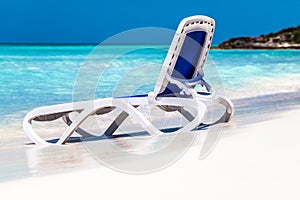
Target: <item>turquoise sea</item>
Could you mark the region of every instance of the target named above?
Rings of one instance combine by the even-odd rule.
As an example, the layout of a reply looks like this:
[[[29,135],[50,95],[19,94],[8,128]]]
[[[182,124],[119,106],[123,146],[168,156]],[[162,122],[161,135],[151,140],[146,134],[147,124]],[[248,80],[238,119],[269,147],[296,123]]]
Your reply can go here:
[[[95,47],[91,45],[64,45],[51,46],[33,45],[0,45],[0,122],[1,130],[12,125],[20,127],[22,119],[27,111],[39,106],[68,102],[72,101],[74,87],[78,72],[82,67],[87,65],[86,59]],[[292,98],[299,93],[300,87],[300,50],[210,50],[210,58],[206,67],[209,72],[209,67],[213,66],[214,72],[219,74],[220,78],[218,84],[223,83],[225,94],[237,102],[242,102],[250,99],[260,101],[265,97],[274,96],[287,99]],[[115,84],[134,69],[138,67],[142,68],[141,74],[147,74],[147,78],[151,83],[155,83],[160,67],[163,62],[168,46],[115,46],[102,46],[100,53],[97,57],[97,65],[101,65],[101,62],[107,62],[118,55],[117,61],[113,63],[111,69],[105,72],[105,78],[100,81],[95,91],[95,98],[111,96]],[[153,84],[144,84],[141,88],[139,85],[135,93],[148,92],[153,89]],[[88,67],[87,76],[97,73],[97,66]],[[136,49],[122,57],[118,56],[124,49]],[[136,81],[138,84],[139,79],[145,79],[142,75],[137,77]],[[153,68],[149,67],[151,63],[155,65]],[[215,80],[207,80],[213,83]]]

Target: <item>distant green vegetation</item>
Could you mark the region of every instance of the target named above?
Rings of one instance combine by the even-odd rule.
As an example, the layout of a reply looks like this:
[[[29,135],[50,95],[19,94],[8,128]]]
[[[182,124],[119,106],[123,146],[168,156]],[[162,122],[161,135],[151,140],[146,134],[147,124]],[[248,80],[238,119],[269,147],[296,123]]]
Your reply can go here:
[[[294,39],[293,37],[295,43],[300,44],[300,30],[297,30],[294,35]]]
[[[266,35],[262,35],[262,37],[271,38],[276,38],[276,37],[280,38],[280,42],[284,42],[300,44],[300,26],[296,26],[298,27],[293,27],[287,28],[275,33],[270,33]]]
[[[280,30],[280,31],[258,36],[259,37],[242,37],[232,38],[228,40],[221,43],[218,47],[218,48],[225,49],[233,49],[237,48],[246,49],[268,49],[287,48],[291,48],[300,49],[300,25],[296,27],[293,27],[287,28]]]

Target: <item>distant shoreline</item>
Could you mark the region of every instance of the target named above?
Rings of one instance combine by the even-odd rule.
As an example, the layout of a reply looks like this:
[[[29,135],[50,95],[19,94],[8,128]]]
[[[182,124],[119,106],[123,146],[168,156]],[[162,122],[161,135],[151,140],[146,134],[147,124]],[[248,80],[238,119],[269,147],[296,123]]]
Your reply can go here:
[[[300,45],[298,46],[291,46],[275,47],[258,47],[260,46],[256,47],[244,47],[234,48],[236,47],[230,48],[224,48],[217,46],[213,46],[212,45],[211,50],[300,50]]]
[[[211,47],[211,50],[225,50],[223,51],[230,50],[300,50],[300,46],[298,47],[279,47],[273,48],[271,47],[267,48],[269,47],[253,48],[228,48],[224,49],[226,48],[221,48],[217,46],[215,47]]]
[[[41,46],[39,47],[46,46],[54,47],[56,46],[60,47],[67,46],[78,46],[95,47],[100,44],[94,43],[0,43],[0,47],[3,46],[12,46],[10,47],[17,46]],[[223,43],[219,44],[214,44],[211,46],[211,50],[300,50],[300,43],[299,46],[292,46],[272,47],[254,47],[256,48],[250,47],[228,48],[223,48],[219,46]],[[130,46],[134,45],[139,46],[169,46],[169,44],[101,44],[101,46]]]
[[[225,41],[218,45],[215,49],[272,49],[300,49],[300,25],[296,27],[285,28],[275,33],[270,33],[265,35],[261,35],[256,37],[238,37],[229,39]]]

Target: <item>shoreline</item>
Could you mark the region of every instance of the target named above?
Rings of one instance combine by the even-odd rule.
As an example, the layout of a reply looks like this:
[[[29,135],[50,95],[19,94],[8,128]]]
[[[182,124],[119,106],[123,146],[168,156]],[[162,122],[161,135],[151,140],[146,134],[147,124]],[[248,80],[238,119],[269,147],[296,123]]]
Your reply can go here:
[[[227,48],[213,47],[212,45],[211,50],[300,50],[300,46],[292,47],[294,46],[290,47],[259,47],[255,48],[251,47],[247,48]]]
[[[18,130],[12,129],[10,130],[15,134],[14,139],[8,136],[3,138],[2,145],[0,149],[0,163],[2,170],[0,167],[0,174],[6,174],[5,177],[0,178],[0,184],[4,181],[13,181],[23,177],[28,178],[37,176],[46,176],[50,174],[54,175],[56,174],[65,173],[69,170],[76,172],[83,170],[79,166],[84,166],[84,169],[97,168],[100,164],[89,155],[81,142],[75,143],[69,143],[68,145],[54,148],[41,148],[35,145],[27,145],[31,142],[24,134],[20,126]],[[289,118],[290,113],[296,112],[299,119],[300,113],[300,97],[298,92],[289,96],[291,99],[281,98],[285,96],[280,94],[276,96],[263,96],[259,99],[256,97],[245,100],[237,99],[233,100],[236,107],[236,114],[231,122],[224,125],[223,139],[230,135],[234,138],[236,133],[243,132],[244,127],[256,127],[259,124],[264,123],[268,123],[276,125],[278,122],[275,123],[274,120],[282,120],[287,121],[286,118]],[[18,169],[19,173],[15,174],[15,169]],[[245,132],[249,134],[249,130],[246,128]],[[201,131],[201,133],[207,133],[207,131]],[[289,125],[292,127],[295,125],[291,124]],[[13,156],[12,160],[8,159]],[[13,168],[7,167],[9,166],[13,166]],[[14,161],[16,163],[10,163]],[[60,169],[57,169],[58,165]]]

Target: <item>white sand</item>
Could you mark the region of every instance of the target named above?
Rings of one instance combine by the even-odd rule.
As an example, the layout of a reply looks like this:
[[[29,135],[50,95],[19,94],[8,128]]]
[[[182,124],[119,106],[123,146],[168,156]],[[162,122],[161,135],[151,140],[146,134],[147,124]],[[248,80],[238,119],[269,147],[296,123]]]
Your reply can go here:
[[[282,113],[279,117],[264,122],[229,128],[224,131],[223,137],[219,142],[212,154],[203,160],[198,160],[200,150],[194,145],[180,160],[170,167],[159,172],[145,175],[131,175],[119,173],[104,167],[45,177],[32,178],[0,183],[0,191],[1,199],[59,199],[63,198],[68,199],[140,199],[203,199],[207,200],[214,199],[246,200],[261,199],[279,199],[300,200],[300,110]]]

